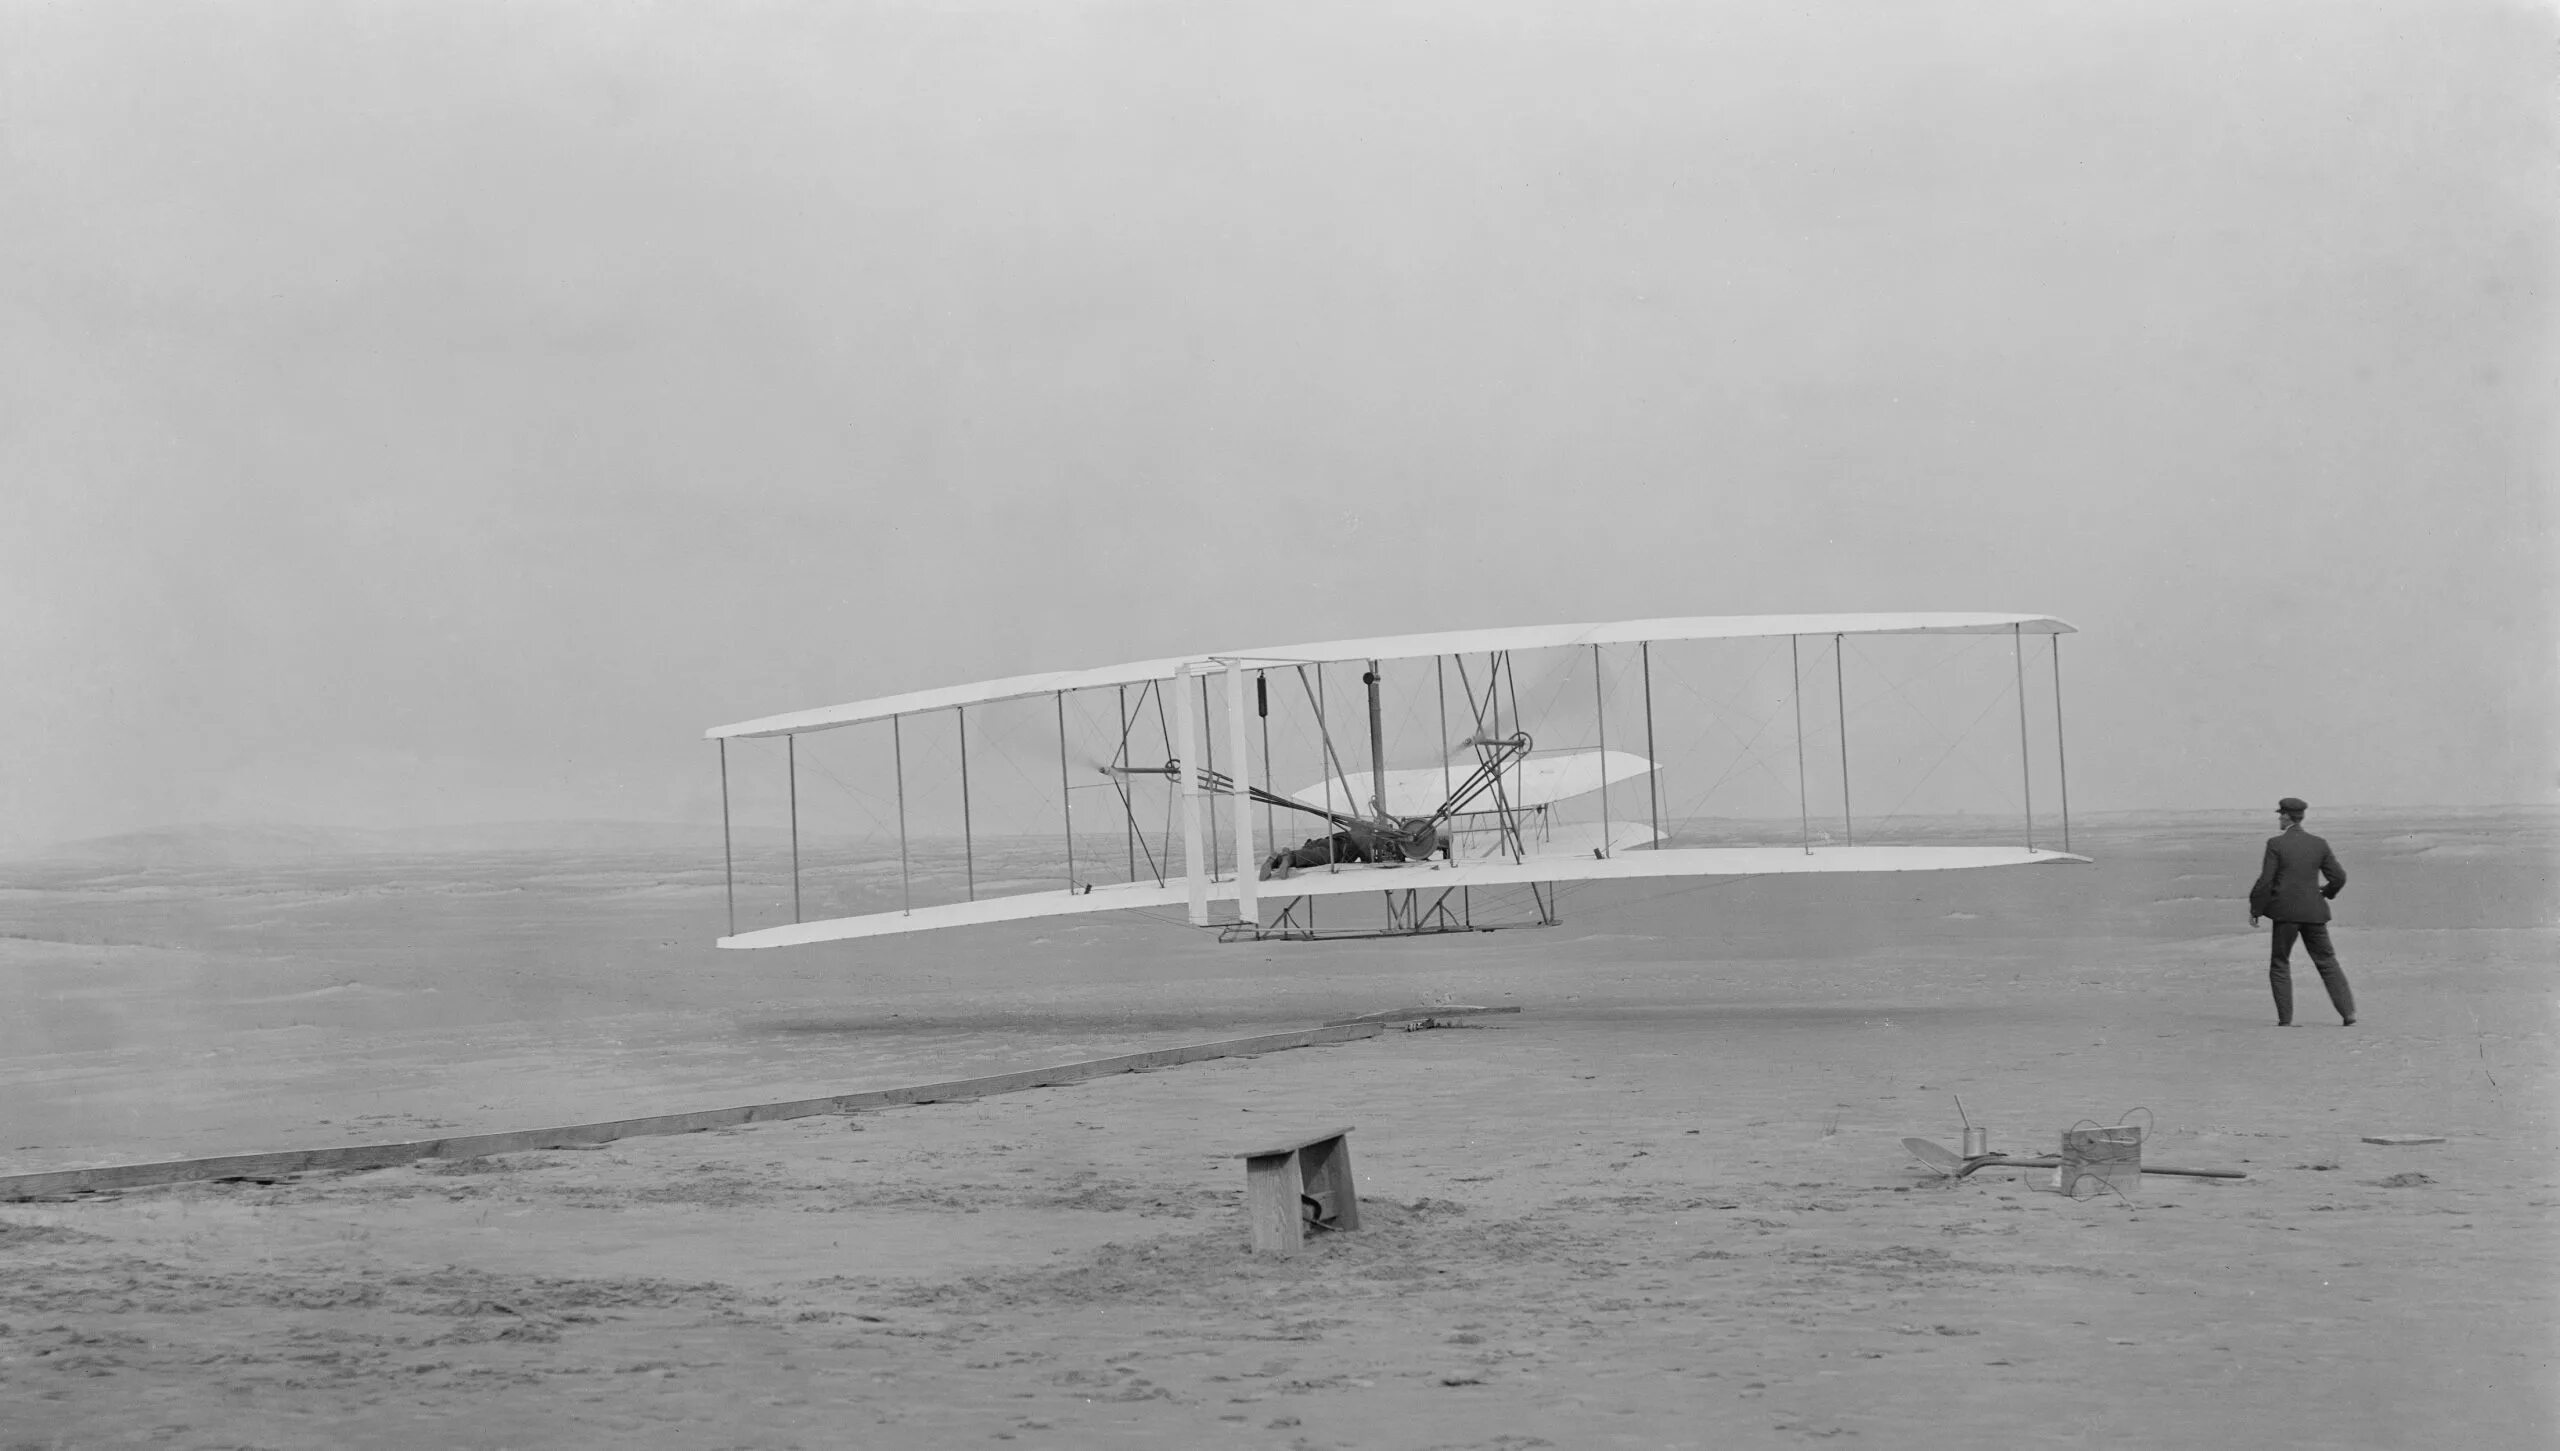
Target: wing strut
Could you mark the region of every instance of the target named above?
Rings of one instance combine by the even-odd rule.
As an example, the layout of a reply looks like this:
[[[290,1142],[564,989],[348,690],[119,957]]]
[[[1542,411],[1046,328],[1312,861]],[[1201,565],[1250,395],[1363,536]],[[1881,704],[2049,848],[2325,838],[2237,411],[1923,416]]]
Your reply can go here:
[[[2070,820],[2068,812],[2067,773],[2067,754],[2064,743],[2061,681],[2059,659],[2058,634],[2054,639],[2052,657],[2056,707],[2058,768],[2060,772],[2061,802],[2063,829],[2063,848],[2067,854],[2070,850]]]
[[[1492,718],[1494,732],[1500,729],[1499,691],[1505,655],[1488,651],[1488,684],[1482,704],[1477,703],[1463,657],[1455,656],[1478,730],[1469,743],[1477,747],[1479,759],[1478,774],[1490,773],[1488,783],[1492,791],[1503,838],[1509,842],[1516,863],[1525,857],[1525,848],[1514,812],[1503,789],[1501,774],[1509,766],[1488,753],[1490,748],[1501,743],[1488,736],[1485,727],[1488,712]],[[1485,789],[1471,784],[1454,793],[1452,801],[1461,806]],[[1514,719],[1517,725],[1516,689]],[[1525,756],[1525,743],[1519,753]]]
[[[1646,721],[1647,760],[1659,762],[1655,752],[1654,725],[1650,679],[1649,641],[1639,643],[1642,664]],[[1648,774],[1648,793],[1651,825],[1653,830],[1652,849],[1661,850],[1663,838],[1660,823],[1659,780],[1660,772],[1658,764],[1656,769]]]
[[[1207,878],[1203,868],[1203,838],[1199,773],[1183,769],[1178,776],[1188,895],[1188,919],[1195,927],[1208,925]],[[1199,749],[1198,710],[1189,687],[1190,665],[1177,666],[1174,683],[1175,711],[1182,755],[1191,756]]]
[[[902,899],[902,913],[912,914],[912,900],[906,808],[903,777],[902,717],[893,714],[891,718],[893,739],[893,768],[895,779],[899,828]]]
[[[734,880],[734,854],[731,839],[731,824],[729,782],[726,758],[726,739],[719,740],[719,763],[722,797],[724,860],[724,885],[726,894],[730,936],[736,936]]]
[[[1129,791],[1126,778],[1135,771],[1126,764],[1129,752],[1129,727],[1133,718],[1127,710],[1124,685],[1120,705],[1122,728],[1117,763],[1101,767],[1103,773],[1112,777],[1124,811],[1129,877],[1130,882],[1136,882],[1138,853],[1144,851],[1149,872],[1160,887],[1165,882],[1165,867],[1159,864],[1153,853],[1152,843],[1136,822],[1134,815],[1134,800]],[[1151,682],[1142,688],[1140,707],[1142,711]]]
[[[1076,884],[1071,792],[1068,775],[1067,744],[1066,726],[1063,715],[1063,691],[1054,693],[1057,717],[1060,753],[1061,800],[1064,823],[1068,891],[1074,892]]]
[[[799,844],[797,824],[796,777],[796,734],[785,735],[786,747],[787,794],[789,806],[791,864],[794,922],[799,923],[803,917],[801,898]]]
[[[1854,828],[1851,807],[1848,747],[1845,718],[1845,692],[1842,635],[1835,633],[1835,698],[1839,716],[1844,818],[1844,845],[1854,847]]]
[[[1331,781],[1338,776],[1347,785],[1348,779],[1330,740],[1324,705],[1325,681],[1323,662],[1319,661],[1315,667],[1316,672],[1314,688],[1310,695],[1310,702],[1314,709],[1320,740],[1326,759],[1333,763],[1333,772],[1328,778],[1325,794],[1327,819],[1334,819],[1331,810]],[[1326,835],[1328,872],[1338,869],[1335,833],[1329,831]],[[1299,671],[1303,692],[1306,688],[1304,668]]]
[[[1215,773],[1215,747],[1217,732],[1210,704],[1208,671],[1203,667],[1196,676],[1199,688],[1199,724],[1201,732],[1201,758],[1210,772]],[[1214,803],[1204,803],[1208,872],[1211,881],[1218,879],[1222,855],[1220,849],[1218,818]]]
[[[1256,712],[1260,722],[1265,783],[1275,780],[1271,765],[1271,759],[1267,673],[1258,669],[1255,674]],[[1278,835],[1270,803],[1264,803],[1264,835],[1276,847]]]
[[[1801,837],[1805,854],[1811,855],[1809,819],[1809,799],[1806,772],[1801,700],[1800,636],[1790,635],[1791,673],[1791,700],[1793,705],[1796,733],[1796,755],[1799,777]]]
[[[1605,764],[1606,748],[1605,721],[1605,696],[1603,681],[1601,646],[1595,642],[1591,648],[1594,667],[1595,717],[1598,746],[1603,758],[1600,791],[1600,806],[1603,819],[1600,852],[1604,857],[1610,854],[1610,820],[1607,773]]]
[[[2023,674],[2022,634],[2013,623],[2013,659],[2020,731],[2022,787],[2025,805],[2025,843],[2029,851],[2033,850],[2033,812],[2030,756]]]
[[[1373,791],[1371,811],[1382,818],[1386,815],[1380,663],[1372,658],[1363,677],[1366,692],[1372,765]]]
[[[970,809],[970,797],[965,718],[965,705],[956,707],[961,793],[963,809],[964,844],[964,864],[966,872],[967,900],[975,902],[974,885],[974,848]]]
[[[1450,753],[1445,744],[1449,741],[1445,693],[1445,666],[1443,657],[1434,655],[1435,687],[1438,709],[1438,741],[1443,743],[1441,748],[1444,795],[1444,801],[1453,791],[1449,760]]]
[[[1258,858],[1255,852],[1252,813],[1254,798],[1249,773],[1250,759],[1244,685],[1246,668],[1242,660],[1229,661],[1226,672],[1228,726],[1236,776],[1229,795],[1239,920],[1258,929],[1260,923]]]
[[[1168,720],[1164,700],[1166,682],[1151,681],[1146,688],[1153,692],[1160,737],[1168,761],[1178,755],[1173,741],[1172,727]],[[1169,791],[1165,801],[1165,816],[1161,835],[1168,845],[1164,864],[1159,870],[1160,886],[1163,875],[1170,872],[1171,868],[1179,793]],[[1179,680],[1170,682],[1178,686]]]
[[[1496,656],[1489,656],[1488,698],[1495,702],[1494,713],[1498,729],[1500,719],[1499,690],[1504,680],[1508,678],[1512,723],[1515,733],[1519,732],[1521,718],[1516,689],[1516,673],[1507,650]],[[1519,825],[1517,809],[1510,804],[1509,793],[1503,785],[1501,769],[1494,771],[1493,785],[1497,806],[1512,841],[1515,862],[1525,859],[1525,843]],[[1531,883],[1532,894],[1536,896],[1536,885]]]
[[[1128,880],[1136,881],[1136,826],[1133,809],[1125,778],[1113,776],[1113,784],[1124,806],[1125,834]],[[1119,747],[1115,760],[1120,764],[1126,765],[1129,751],[1129,719],[1125,684],[1117,687],[1116,711],[1119,723]]]

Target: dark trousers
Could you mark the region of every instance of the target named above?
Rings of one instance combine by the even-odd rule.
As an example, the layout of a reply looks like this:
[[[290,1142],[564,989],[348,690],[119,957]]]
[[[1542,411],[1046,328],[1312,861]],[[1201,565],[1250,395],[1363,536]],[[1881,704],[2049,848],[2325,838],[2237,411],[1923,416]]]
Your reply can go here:
[[[1265,859],[1269,865],[1302,869],[1338,863],[1368,863],[1372,857],[1351,834],[1346,832],[1312,839],[1295,848],[1278,848]]]
[[[2279,920],[2273,923],[2269,979],[2280,1024],[2293,1021],[2293,1000],[2289,961],[2297,935],[2305,946],[2334,1007],[2344,1021],[2357,1016],[2352,991],[2331,944],[2326,923],[2298,923]]]

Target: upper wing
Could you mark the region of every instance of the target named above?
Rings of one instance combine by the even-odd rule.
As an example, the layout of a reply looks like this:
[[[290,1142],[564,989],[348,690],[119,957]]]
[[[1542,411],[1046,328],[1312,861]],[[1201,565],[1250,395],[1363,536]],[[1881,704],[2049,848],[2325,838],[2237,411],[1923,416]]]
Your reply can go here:
[[[1050,672],[933,689],[765,717],[711,728],[704,734],[711,739],[762,737],[825,729],[899,715],[1076,690],[1168,679],[1182,666],[1229,661],[1272,666],[1356,660],[1402,660],[1435,655],[1640,642],[1805,635],[2071,633],[2074,627],[2053,617],[2029,614],[1906,612],[1665,618],[1608,623],[1507,627],[1324,642],[1175,657],[1083,670]]]

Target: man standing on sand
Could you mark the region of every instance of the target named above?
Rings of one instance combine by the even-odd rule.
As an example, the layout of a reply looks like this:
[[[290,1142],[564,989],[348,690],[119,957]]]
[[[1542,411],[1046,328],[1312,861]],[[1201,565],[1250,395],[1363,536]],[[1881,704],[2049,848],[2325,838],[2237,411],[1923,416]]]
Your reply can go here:
[[[2293,1026],[2290,956],[2297,936],[2301,939],[2344,1026],[2356,1023],[2355,999],[2329,940],[2330,900],[2344,887],[2347,877],[2326,841],[2301,829],[2307,803],[2288,795],[2277,804],[2282,833],[2268,840],[2261,872],[2249,895],[2250,923],[2254,929],[2262,916],[2274,918],[2269,973],[2279,1026]]]

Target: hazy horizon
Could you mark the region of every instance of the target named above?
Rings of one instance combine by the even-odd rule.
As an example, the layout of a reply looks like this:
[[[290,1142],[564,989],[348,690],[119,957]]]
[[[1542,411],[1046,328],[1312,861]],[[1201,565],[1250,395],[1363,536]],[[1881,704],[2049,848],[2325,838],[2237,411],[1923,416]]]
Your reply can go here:
[[[467,852],[614,850],[636,838],[681,833],[684,845],[711,848],[691,865],[708,871],[718,868],[719,822],[562,817],[378,828],[253,821],[179,823],[11,849],[1,860],[38,866],[114,846],[237,842],[254,846],[256,838],[281,838],[330,849],[364,846],[381,854]],[[2369,805],[2342,803],[2322,810],[2321,828],[2334,833],[2382,822],[2560,812],[2560,805],[2521,803],[2457,805]],[[2252,807],[2129,808],[2082,811],[2074,807],[2072,824],[2094,830],[2147,821],[2184,821],[2255,831],[2264,812]],[[896,841],[858,832],[802,833],[810,870],[816,871],[820,852],[861,847],[860,862],[896,861]],[[1895,827],[1928,831],[1959,824],[1981,828],[1985,838],[2016,831],[2017,818],[1985,810],[1904,815],[1889,819]],[[742,855],[757,853],[759,872],[783,858],[790,837],[783,827],[732,825]],[[1056,832],[983,832],[975,839],[986,851],[1035,854],[1058,847]],[[1795,817],[1699,817],[1732,827],[1767,827],[1775,840],[1797,831]],[[962,837],[955,833],[918,834],[910,842],[917,853],[962,851]],[[1077,832],[1079,844],[1120,842],[1112,829]],[[1833,840],[1832,824],[1815,822],[1816,840]],[[2039,845],[2059,847],[2059,832],[2040,831]]]
[[[2560,16],[2523,3],[2175,3],[2129,9],[1953,4],[1166,7],[1141,3],[703,7],[267,3],[220,10],[1,2],[0,465],[12,505],[0,519],[0,851],[204,822],[384,830],[526,820],[718,821],[710,724],[942,684],[1297,638],[1644,616],[1882,609],[2036,611],[2067,619],[2073,812],[2459,807],[2560,802],[2555,128],[2546,75]]]

